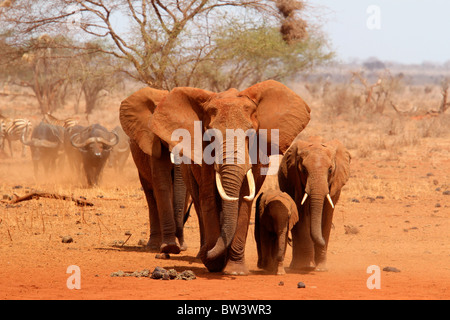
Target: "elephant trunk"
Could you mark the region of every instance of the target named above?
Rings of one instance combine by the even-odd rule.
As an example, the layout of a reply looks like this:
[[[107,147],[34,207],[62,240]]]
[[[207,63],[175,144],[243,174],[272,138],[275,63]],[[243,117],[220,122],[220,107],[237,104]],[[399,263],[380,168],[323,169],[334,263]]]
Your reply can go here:
[[[176,230],[176,236],[179,241],[181,246],[183,246],[184,238],[184,231],[183,233],[184,225],[184,218],[185,208],[186,194],[187,190],[185,185],[183,179],[181,171],[181,166],[176,164],[174,166],[174,185],[173,183],[174,191],[174,197],[173,202],[174,214]]]
[[[322,179],[311,176],[308,180],[305,190],[309,197],[310,204],[311,226],[311,237],[314,243],[319,246],[325,247],[326,243],[323,237],[322,232],[322,218],[323,212],[324,202],[329,192],[328,189],[327,181]]]
[[[325,245],[325,241],[322,234],[322,219],[323,205],[325,196],[312,194],[310,198],[311,222],[311,236],[314,243],[319,246],[324,247]]]
[[[220,214],[220,222],[221,230],[220,235],[214,247],[207,252],[207,259],[212,260],[223,254],[230,245],[234,237],[236,231],[239,207],[239,195],[246,171],[245,166],[233,164],[224,164],[218,167],[218,173],[216,170],[216,180],[217,184],[221,184],[221,186],[217,185],[218,189],[222,188],[225,193],[229,198],[222,199],[222,210]]]

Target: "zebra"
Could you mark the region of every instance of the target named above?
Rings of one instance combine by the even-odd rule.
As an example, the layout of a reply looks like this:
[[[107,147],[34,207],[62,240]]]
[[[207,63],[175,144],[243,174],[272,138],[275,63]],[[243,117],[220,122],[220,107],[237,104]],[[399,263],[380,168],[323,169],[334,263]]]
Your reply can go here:
[[[9,121],[7,120],[1,120],[3,124],[0,126],[1,128],[2,148],[4,148],[4,141],[5,139],[8,143],[11,156],[13,158],[12,142],[15,141],[20,140],[23,135],[27,136],[31,131],[32,127],[32,123],[27,119],[22,118],[20,119],[14,119]],[[22,157],[25,157],[25,153],[26,149],[25,145],[22,145]]]
[[[3,150],[4,150],[4,142],[6,138],[6,119],[0,119],[0,149]]]
[[[49,124],[51,124],[63,127],[66,129],[74,126],[78,124],[78,121],[74,118],[67,118],[63,120],[58,119],[49,113],[46,113],[44,116],[43,121]]]

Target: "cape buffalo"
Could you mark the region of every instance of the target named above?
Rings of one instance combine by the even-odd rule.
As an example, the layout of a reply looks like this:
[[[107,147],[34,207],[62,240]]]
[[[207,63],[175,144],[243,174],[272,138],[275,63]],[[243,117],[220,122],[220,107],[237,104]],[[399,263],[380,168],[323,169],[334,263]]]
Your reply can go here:
[[[74,134],[70,137],[70,141],[73,147],[77,148],[80,152],[85,174],[86,176],[88,185],[93,186],[98,185],[100,176],[112,149],[119,141],[117,133],[108,131],[107,129],[99,124],[93,124],[79,132]]]
[[[40,122],[38,126],[34,128],[31,135],[31,139],[27,139],[25,133],[23,133],[20,139],[23,144],[30,147],[33,164],[35,177],[37,178],[39,164],[41,164],[44,170],[45,176],[48,176],[50,169],[56,167],[56,160],[59,158],[63,151],[64,128],[42,122]]]

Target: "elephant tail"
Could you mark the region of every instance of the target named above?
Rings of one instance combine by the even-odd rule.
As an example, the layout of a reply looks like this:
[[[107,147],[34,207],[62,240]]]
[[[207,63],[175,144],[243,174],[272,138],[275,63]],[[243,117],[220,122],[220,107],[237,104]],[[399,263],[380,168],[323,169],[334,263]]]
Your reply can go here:
[[[190,216],[190,211],[193,204],[193,200],[192,199],[184,215],[183,221],[183,225],[185,224]]]

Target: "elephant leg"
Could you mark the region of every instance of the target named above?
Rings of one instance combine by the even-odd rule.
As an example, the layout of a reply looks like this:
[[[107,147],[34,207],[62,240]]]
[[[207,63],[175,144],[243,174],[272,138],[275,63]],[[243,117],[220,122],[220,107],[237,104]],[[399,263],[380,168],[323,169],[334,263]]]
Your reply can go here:
[[[198,201],[200,209],[198,213],[201,221],[200,226],[201,229],[203,224],[203,230],[201,238],[201,247],[198,256],[210,272],[219,272],[223,270],[226,262],[226,254],[217,259],[211,260],[206,259],[207,251],[214,247],[215,244],[220,235],[220,223],[217,211],[217,201],[215,193],[212,191],[216,189],[215,182],[214,169],[204,165],[198,170],[195,165],[191,165],[193,177],[194,177],[193,181],[201,181],[197,183],[198,187],[198,195],[196,196],[195,193],[191,194],[194,200],[198,196],[199,201]]]
[[[259,197],[256,201],[255,219],[254,232],[255,240],[257,247],[257,257],[258,255],[257,266],[258,268],[262,269],[264,268],[263,259],[263,253],[264,239],[263,240],[264,233],[263,235],[264,230],[262,228],[260,220],[261,220],[259,208],[259,203],[260,199]]]
[[[162,150],[161,158],[156,159],[152,156],[152,164],[151,166],[153,182],[153,194],[155,198],[160,224],[162,239],[162,243],[160,248],[160,252],[178,254],[180,251],[180,247],[177,243],[175,233],[176,229],[174,215],[173,200],[172,167],[169,152],[166,148]]]
[[[155,199],[151,188],[151,184],[139,173],[139,178],[146,198],[149,212],[150,230],[150,235],[149,240],[147,244],[147,248],[148,248],[152,251],[159,251],[162,241],[161,231],[159,218]]]
[[[277,275],[282,275],[286,273],[284,267],[284,261],[287,243],[287,228],[284,230],[282,230],[278,232],[277,237],[276,254],[275,252],[276,269]]]
[[[322,234],[326,243],[325,247],[321,247],[315,246],[315,254],[314,258],[316,267],[315,271],[328,271],[327,266],[327,251],[332,224],[334,210],[328,202],[324,206],[322,217],[323,221],[322,226]],[[339,192],[337,196],[333,197],[333,203],[336,204],[339,198]]]
[[[196,180],[192,171],[192,166],[183,164],[181,166],[181,172],[189,193],[191,195],[194,206],[197,216],[199,224],[200,234],[200,249],[204,245],[205,241],[203,221],[202,222],[199,194],[199,186]],[[200,258],[200,251],[197,255],[198,258]]]
[[[314,245],[310,235],[310,218],[304,214],[300,218],[299,222],[292,228],[292,237],[293,247],[292,260],[289,268],[295,269],[310,270],[314,269],[313,258],[314,260]]]

